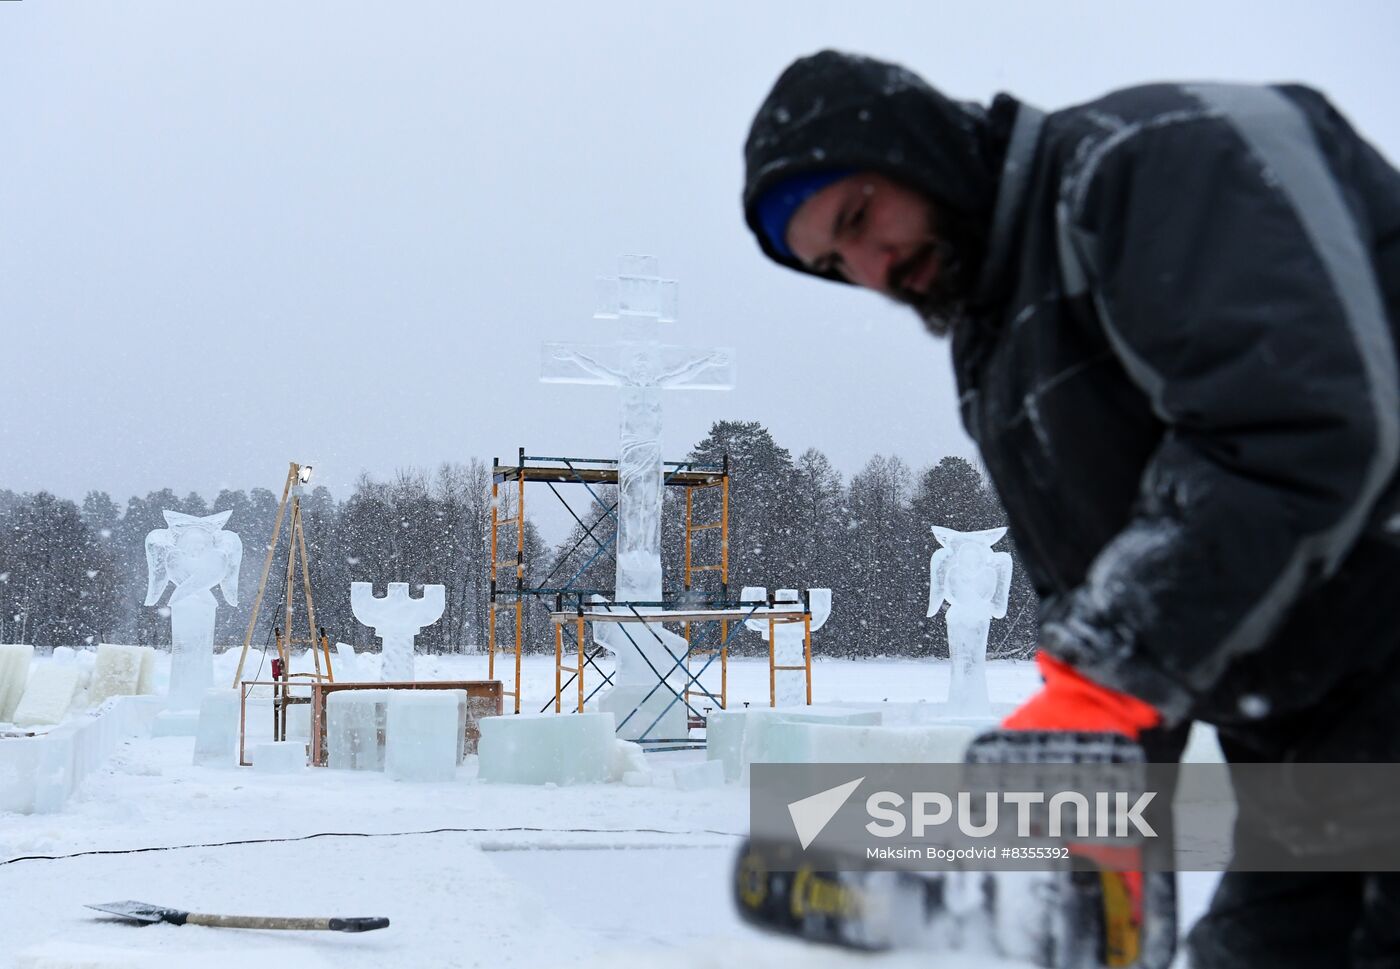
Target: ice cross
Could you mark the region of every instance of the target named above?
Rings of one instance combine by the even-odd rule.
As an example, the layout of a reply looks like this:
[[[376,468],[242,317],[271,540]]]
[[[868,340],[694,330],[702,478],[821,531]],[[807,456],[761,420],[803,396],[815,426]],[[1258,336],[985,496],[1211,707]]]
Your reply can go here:
[[[620,340],[612,344],[544,344],[541,381],[618,386],[621,393],[616,599],[620,601],[655,601],[662,598],[660,524],[663,482],[661,390],[728,390],[734,383],[734,355],[732,349],[704,349],[660,344],[660,324],[676,321],[677,281],[660,278],[655,256],[623,255],[618,276],[598,279],[598,306],[593,318],[621,322]],[[621,682],[635,682],[651,674],[620,652],[618,672]]]

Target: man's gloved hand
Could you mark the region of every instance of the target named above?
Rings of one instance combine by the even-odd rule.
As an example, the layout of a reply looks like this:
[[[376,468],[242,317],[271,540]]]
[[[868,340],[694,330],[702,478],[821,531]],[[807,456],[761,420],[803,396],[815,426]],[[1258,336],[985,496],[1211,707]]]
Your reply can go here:
[[[1004,720],[1002,726],[1009,730],[1063,730],[1120,733],[1136,740],[1142,730],[1158,725],[1162,718],[1156,709],[1137,698],[1100,685],[1084,677],[1069,665],[1041,650],[1036,659],[1044,680],[1044,687]]]

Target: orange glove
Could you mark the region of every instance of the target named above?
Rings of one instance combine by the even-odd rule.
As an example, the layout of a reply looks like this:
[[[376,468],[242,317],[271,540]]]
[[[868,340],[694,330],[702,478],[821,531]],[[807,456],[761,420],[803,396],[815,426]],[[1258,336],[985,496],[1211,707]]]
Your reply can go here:
[[[1120,733],[1137,740],[1141,730],[1155,726],[1161,722],[1161,715],[1155,708],[1137,698],[1100,685],[1084,677],[1067,664],[1040,650],[1036,657],[1044,682],[1043,688],[1004,720],[1002,727],[1011,730],[1068,730]]]

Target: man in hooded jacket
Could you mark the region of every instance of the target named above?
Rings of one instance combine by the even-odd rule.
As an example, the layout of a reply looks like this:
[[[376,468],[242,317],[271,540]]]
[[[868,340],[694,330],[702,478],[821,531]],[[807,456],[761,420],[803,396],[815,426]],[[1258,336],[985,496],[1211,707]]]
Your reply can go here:
[[[1232,762],[1392,762],[1400,760],[1400,485],[1400,398],[1396,346],[1400,314],[1400,176],[1318,92],[1299,86],[1160,84],[1113,92],[1093,102],[1047,114],[1002,94],[986,108],[949,99],[901,66],[826,50],[790,65],[757,112],[746,145],[745,217],[766,256],[791,269],[874,289],[911,306],[934,334],[949,334],[964,425],[979,447],[1041,601],[1039,662],[1046,684],[1003,725],[1009,729],[1104,730],[1131,735],[1159,757],[1174,757],[1183,728],[1196,718],[1214,724]],[[1400,965],[1400,875],[1228,873],[1189,941],[1195,967]],[[1254,828],[1237,830],[1235,842],[1269,836]]]

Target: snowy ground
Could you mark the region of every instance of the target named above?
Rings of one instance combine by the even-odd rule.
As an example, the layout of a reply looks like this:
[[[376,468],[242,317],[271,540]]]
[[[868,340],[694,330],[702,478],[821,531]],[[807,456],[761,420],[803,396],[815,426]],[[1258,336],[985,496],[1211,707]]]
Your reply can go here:
[[[928,953],[867,957],[820,950],[761,935],[740,924],[728,898],[733,846],[747,824],[747,790],[737,785],[695,792],[615,785],[546,788],[476,783],[470,761],[454,783],[413,785],[389,781],[384,775],[314,770],[290,776],[191,767],[191,738],[157,738],[131,741],[57,815],[0,816],[0,969],[243,967],[289,958],[301,969],[321,967],[593,966],[760,969],[800,961],[805,969],[842,965],[928,968]],[[199,911],[245,914],[388,915],[392,928],[363,936],[124,925],[82,908],[82,903],[134,899]],[[814,673],[814,702],[941,700],[946,690],[947,665],[928,661],[819,662]],[[993,699],[1010,704],[1031,692],[1037,683],[1033,665],[1003,662],[988,667]],[[730,702],[767,703],[766,664],[736,660],[730,664]],[[485,657],[420,657],[419,678],[482,678]],[[553,692],[553,659],[530,658],[525,670],[526,709],[538,709]],[[289,839],[279,843],[209,846],[4,863],[18,857],[258,840]],[[1204,905],[1215,875],[1186,876],[1182,912],[1188,922]],[[703,757],[699,750],[648,755],[655,770]],[[940,969],[994,963],[939,958]]]

